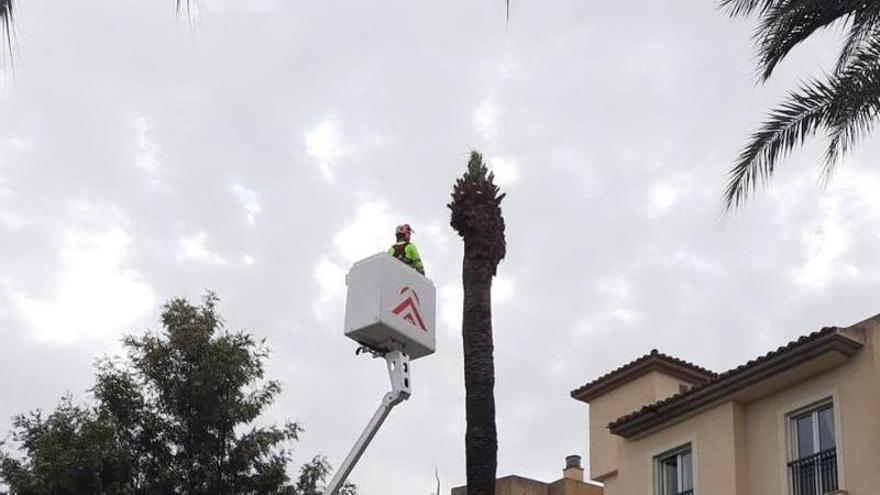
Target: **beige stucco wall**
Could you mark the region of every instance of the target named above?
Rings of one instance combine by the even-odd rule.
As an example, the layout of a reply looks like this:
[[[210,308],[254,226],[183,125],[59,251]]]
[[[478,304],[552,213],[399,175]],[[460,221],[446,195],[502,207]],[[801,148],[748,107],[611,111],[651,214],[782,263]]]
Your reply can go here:
[[[612,437],[604,427],[617,408],[626,407],[649,396],[652,390],[662,391],[664,384],[646,380],[616,394],[608,394],[608,402],[591,411],[591,416],[601,420],[603,428],[590,428],[590,437],[600,439],[591,447],[591,464],[608,471],[616,467],[617,473],[605,480],[605,495],[654,495],[654,458],[662,453],[688,443],[693,447],[695,488],[697,494],[726,495],[787,495],[788,429],[787,414],[828,397],[834,398],[840,487],[851,495],[872,495],[880,493],[880,360],[880,321],[866,324],[868,332],[858,329],[850,331],[866,345],[841,365],[811,376],[805,376],[804,380],[759,398],[732,400],[678,423],[633,440]],[[608,451],[593,452],[598,448],[614,452],[616,460],[608,459]]]
[[[839,478],[840,488],[854,495],[880,493],[880,406],[880,369],[877,365],[877,351],[880,347],[880,330],[876,328],[866,333],[865,347],[840,366],[832,369],[766,397],[754,401],[746,405],[746,415],[748,454],[748,484],[750,492],[772,495],[788,495],[787,471],[789,436],[787,415],[793,411],[830,397],[834,400],[837,437]]]
[[[616,475],[606,479],[603,483],[604,495],[621,495],[620,484]]]
[[[580,481],[568,479],[561,479],[551,484],[518,476],[508,476],[496,480],[495,495],[603,495],[601,487],[593,486]],[[456,487],[451,490],[451,495],[467,495],[467,487]]]
[[[695,492],[716,495],[745,495],[744,487],[737,478],[736,460],[738,451],[743,448],[745,433],[741,427],[742,406],[728,402],[688,420],[637,440],[626,441],[620,445],[616,495],[650,495],[654,493],[654,457],[668,451],[690,443],[693,452]]]
[[[517,476],[507,476],[496,480],[495,495],[549,495],[549,485],[539,481]],[[467,495],[467,487],[457,487],[452,489],[451,495]]]
[[[549,485],[549,495],[603,495],[602,488],[598,486],[594,486],[581,481],[563,478]]]
[[[601,396],[591,400],[589,406],[589,415],[590,477],[594,480],[606,482],[617,466],[618,445],[622,442],[621,438],[611,434],[607,427],[609,423],[644,406],[678,393],[681,385],[688,383],[657,371],[652,371]]]

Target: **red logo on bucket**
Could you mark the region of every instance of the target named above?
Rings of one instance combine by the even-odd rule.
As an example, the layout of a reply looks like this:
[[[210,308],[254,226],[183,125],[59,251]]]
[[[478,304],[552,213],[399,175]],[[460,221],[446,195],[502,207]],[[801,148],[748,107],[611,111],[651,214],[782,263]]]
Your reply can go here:
[[[399,316],[422,330],[427,332],[427,328],[419,311],[420,300],[416,292],[409,287],[404,287],[399,291],[403,298],[402,302],[392,310],[392,313]]]

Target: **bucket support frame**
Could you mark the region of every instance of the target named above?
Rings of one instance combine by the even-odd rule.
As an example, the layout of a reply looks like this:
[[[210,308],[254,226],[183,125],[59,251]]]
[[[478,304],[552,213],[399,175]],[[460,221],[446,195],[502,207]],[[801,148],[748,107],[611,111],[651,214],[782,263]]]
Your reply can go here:
[[[410,358],[399,350],[394,350],[385,353],[379,354],[385,359],[391,383],[392,389],[384,395],[376,411],[344,461],[324,491],[322,495],[336,495],[393,408],[410,397],[411,393],[410,370]]]

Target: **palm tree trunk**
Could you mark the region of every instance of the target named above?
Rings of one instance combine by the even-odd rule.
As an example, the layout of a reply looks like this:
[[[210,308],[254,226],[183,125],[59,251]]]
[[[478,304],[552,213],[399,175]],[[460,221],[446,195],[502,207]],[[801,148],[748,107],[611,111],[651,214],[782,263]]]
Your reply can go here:
[[[463,270],[464,299],[462,332],[464,352],[464,369],[466,393],[466,466],[468,495],[494,495],[497,460],[497,436],[495,420],[493,341],[491,311],[491,285],[495,269],[491,261],[483,257],[469,256],[469,250],[466,242]]]
[[[452,211],[450,224],[464,240],[463,277],[464,298],[462,327],[466,397],[466,466],[468,495],[494,495],[497,460],[497,436],[495,420],[493,340],[491,301],[491,288],[498,264],[506,255],[505,226],[500,204],[505,196],[494,183],[494,176],[483,162],[482,155],[473,150],[469,159],[467,172],[453,186],[452,201],[448,206]]]

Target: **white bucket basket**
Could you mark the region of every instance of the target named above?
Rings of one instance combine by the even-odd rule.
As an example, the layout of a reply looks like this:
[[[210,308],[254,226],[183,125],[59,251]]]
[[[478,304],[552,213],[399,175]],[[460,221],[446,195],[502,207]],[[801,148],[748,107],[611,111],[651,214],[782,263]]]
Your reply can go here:
[[[385,253],[380,253],[354,263],[346,278],[348,288],[345,315],[345,335],[362,344],[383,352],[399,350],[408,355],[411,360],[432,354],[436,349],[435,329],[436,289],[431,281],[408,266]]]

